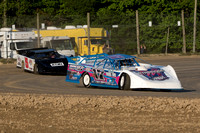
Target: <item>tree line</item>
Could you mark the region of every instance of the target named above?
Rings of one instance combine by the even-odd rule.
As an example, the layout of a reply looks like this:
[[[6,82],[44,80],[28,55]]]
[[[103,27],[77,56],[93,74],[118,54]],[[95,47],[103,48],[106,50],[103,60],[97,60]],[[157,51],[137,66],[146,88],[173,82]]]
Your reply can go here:
[[[147,47],[147,51],[150,53],[164,52],[166,43],[167,31],[170,27],[169,42],[169,52],[181,52],[183,40],[182,39],[182,27],[177,25],[177,21],[181,21],[181,10],[184,10],[185,18],[186,39],[187,45],[187,51],[191,51],[192,47],[192,43],[193,27],[192,29],[194,18],[193,20],[194,12],[194,1],[188,0],[116,0],[0,0],[0,14],[2,22],[0,26],[4,28],[4,21],[6,16],[6,26],[9,27],[14,24],[18,27],[22,28],[26,27],[31,28],[36,28],[36,14],[39,13],[40,15],[40,21],[45,23],[48,26],[57,26],[62,28],[66,25],[82,25],[87,24],[87,20],[86,16],[89,11],[91,18],[91,27],[103,27],[108,30],[111,39],[110,43],[114,48],[116,52],[118,52],[130,54],[136,51],[136,21],[135,14],[137,9],[139,13],[140,35],[140,42]],[[200,30],[199,26],[200,13],[199,15],[200,8],[197,8],[197,35],[200,36]],[[197,44],[197,49],[200,49],[200,41],[197,36]],[[113,28],[112,25],[118,25],[118,28]],[[152,26],[148,26],[150,21],[152,22]],[[200,3],[198,3],[197,7],[200,7]],[[123,46],[127,46],[126,47],[122,49]]]

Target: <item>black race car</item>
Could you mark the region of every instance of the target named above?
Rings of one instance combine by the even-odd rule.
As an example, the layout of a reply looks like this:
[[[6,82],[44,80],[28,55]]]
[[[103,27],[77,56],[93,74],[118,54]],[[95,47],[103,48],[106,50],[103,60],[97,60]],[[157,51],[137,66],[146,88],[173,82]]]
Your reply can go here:
[[[68,62],[66,57],[62,55],[60,55],[57,51],[53,49],[43,48],[37,48],[33,49],[29,49],[16,51],[18,52],[17,61],[17,67],[21,68],[23,72],[25,70],[33,72],[36,74],[48,73],[65,74],[67,73]]]

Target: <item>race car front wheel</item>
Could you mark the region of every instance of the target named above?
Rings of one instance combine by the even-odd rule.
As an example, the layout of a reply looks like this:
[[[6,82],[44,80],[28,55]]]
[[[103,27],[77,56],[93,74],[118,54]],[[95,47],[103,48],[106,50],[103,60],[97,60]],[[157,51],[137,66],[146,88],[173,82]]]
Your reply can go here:
[[[124,90],[130,90],[130,78],[128,74],[124,73],[120,76],[119,83],[119,89]]]
[[[89,88],[91,83],[91,81],[90,77],[88,73],[85,73],[82,77],[82,83],[85,87]]]

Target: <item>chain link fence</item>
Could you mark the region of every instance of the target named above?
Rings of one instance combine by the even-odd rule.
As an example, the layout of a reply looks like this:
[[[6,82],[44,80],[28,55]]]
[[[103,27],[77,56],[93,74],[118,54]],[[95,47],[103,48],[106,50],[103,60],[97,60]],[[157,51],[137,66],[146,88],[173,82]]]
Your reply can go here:
[[[166,51],[167,38],[168,38],[168,42],[167,53],[182,53],[183,43],[183,34],[181,13],[177,13],[176,15],[168,14],[139,14],[139,32],[140,44],[143,48],[141,52],[145,54],[160,53],[165,53]],[[117,16],[115,15],[108,15],[104,17],[100,17],[92,15],[90,17],[91,24],[91,28],[98,28],[100,27],[106,29],[108,34],[110,46],[114,49],[115,53],[130,54],[137,54],[137,45],[136,22],[136,18],[134,12],[131,16],[126,14]],[[77,16],[49,16],[40,14],[40,27],[42,22],[45,24],[45,28],[48,26],[54,26],[60,28],[65,28],[66,25],[75,25],[73,26],[82,25],[87,25],[87,14],[85,17]],[[37,24],[37,16],[23,16],[19,17],[7,17],[7,27],[12,27],[13,24],[17,30],[25,31],[36,30]],[[185,23],[186,39],[186,47],[187,53],[192,52],[193,44],[193,24],[194,18],[193,14],[185,14],[184,19]],[[196,48],[196,52],[200,52],[200,20],[199,22],[200,15],[197,13]],[[167,36],[168,32],[169,28],[169,36]],[[1,18],[2,23],[4,18]],[[0,27],[3,27],[1,23]]]

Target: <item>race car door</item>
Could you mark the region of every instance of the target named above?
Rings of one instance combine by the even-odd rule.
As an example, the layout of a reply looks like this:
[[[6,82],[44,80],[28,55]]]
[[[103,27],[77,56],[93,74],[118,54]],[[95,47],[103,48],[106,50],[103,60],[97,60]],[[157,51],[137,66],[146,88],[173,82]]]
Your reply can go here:
[[[108,63],[106,59],[105,61],[103,61],[100,63],[99,64],[94,70],[93,68],[93,71],[95,78],[96,83],[100,84],[104,84],[106,87],[117,86],[116,78],[117,78],[116,74],[112,65],[109,61]]]

